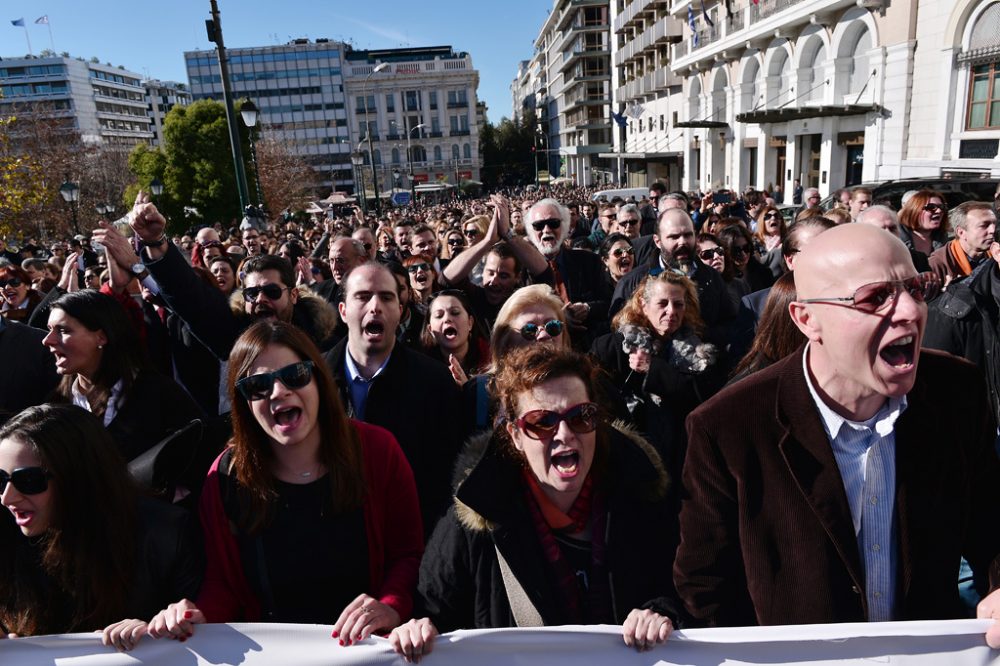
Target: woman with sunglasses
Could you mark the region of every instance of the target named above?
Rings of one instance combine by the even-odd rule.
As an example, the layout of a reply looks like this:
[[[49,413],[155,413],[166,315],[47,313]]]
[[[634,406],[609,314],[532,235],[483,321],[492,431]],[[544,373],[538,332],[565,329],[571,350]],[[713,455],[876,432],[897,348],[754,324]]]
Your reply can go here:
[[[591,353],[611,377],[611,381],[628,407],[632,423],[656,446],[672,478],[680,478],[686,444],[684,422],[688,413],[718,390],[724,381],[718,349],[701,341],[704,326],[699,310],[697,289],[690,279],[669,270],[644,279],[626,304],[611,322],[614,332],[594,340]]]
[[[32,283],[27,273],[19,265],[2,263],[0,267],[0,316],[9,321],[16,321],[27,323],[31,315],[42,299],[42,295],[32,288]]]
[[[506,419],[496,428],[470,441],[456,467],[454,504],[435,530],[421,565],[418,593],[424,616],[393,630],[389,642],[410,662],[431,651],[436,633],[460,629],[593,624],[621,624],[625,644],[643,650],[665,641],[673,627],[674,607],[671,567],[676,540],[676,519],[663,511],[668,478],[655,451],[639,436],[609,424],[597,402],[596,369],[586,356],[549,345],[532,345],[512,352],[502,362],[494,385]]]
[[[455,289],[446,289],[435,293],[428,304],[426,320],[426,325],[421,335],[421,344],[427,353],[438,358],[448,366],[453,377],[460,387],[464,385],[470,377],[480,372],[489,362],[489,344],[476,323],[472,313],[472,305],[465,293]]]
[[[194,594],[201,584],[202,566],[194,521],[184,509],[141,496],[130,479],[122,459],[99,418],[76,406],[48,404],[26,409],[0,428],[0,498],[6,510],[0,521],[0,633],[24,636],[103,630],[104,644],[128,650],[142,634],[145,622],[122,618],[148,618],[172,598]]]
[[[760,259],[761,264],[770,269],[775,278],[783,274],[782,253],[781,249],[786,230],[785,221],[780,211],[775,206],[765,206],[758,215],[756,222],[756,230],[753,235],[755,253]]]
[[[900,235],[904,242],[910,249],[928,256],[933,252],[947,243],[950,233],[947,206],[943,195],[939,192],[931,190],[920,190],[909,198],[899,211]]]
[[[769,287],[774,281],[774,276],[768,268],[762,265],[755,253],[753,236],[742,222],[723,227],[717,235],[722,246],[727,250],[734,273],[734,280],[740,280],[733,289],[739,291],[741,296]]]
[[[423,547],[420,511],[412,472],[395,439],[383,429],[348,419],[329,369],[315,344],[294,325],[264,320],[249,328],[236,342],[227,366],[234,433],[227,450],[213,463],[202,495],[200,513],[206,544],[206,577],[195,603],[186,599],[168,606],[149,623],[150,635],[184,640],[200,622],[263,621],[285,623],[334,624],[333,637],[347,645],[395,627],[412,612],[412,595]]]
[[[447,231],[443,240],[442,254],[442,258],[450,260],[462,252],[468,247],[464,236],[459,230],[451,229]]]
[[[605,285],[607,293],[606,301],[610,301],[619,279],[631,270],[635,265],[635,254],[632,244],[628,237],[620,233],[612,233],[605,238],[598,249],[598,254],[605,266]]]
[[[434,258],[420,254],[409,256],[402,262],[408,273],[414,303],[422,314],[426,314],[426,307],[431,295],[437,291],[437,272],[434,267]]]

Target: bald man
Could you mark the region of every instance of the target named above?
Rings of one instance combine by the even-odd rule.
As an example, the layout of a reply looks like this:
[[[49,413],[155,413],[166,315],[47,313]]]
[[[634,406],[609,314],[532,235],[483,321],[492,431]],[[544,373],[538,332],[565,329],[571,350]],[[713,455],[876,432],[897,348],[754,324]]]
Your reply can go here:
[[[961,617],[964,611],[958,595],[957,578],[961,556],[978,572],[987,572],[1000,550],[995,514],[1000,498],[1000,466],[992,449],[995,424],[983,397],[984,383],[975,366],[919,347],[927,318],[924,287],[901,240],[871,225],[840,225],[814,238],[797,259],[794,275],[799,298],[788,312],[808,341],[798,352],[727,388],[692,413],[688,419],[689,445],[683,476],[685,497],[680,516],[681,538],[674,569],[677,591],[696,622],[724,626],[904,620]]]

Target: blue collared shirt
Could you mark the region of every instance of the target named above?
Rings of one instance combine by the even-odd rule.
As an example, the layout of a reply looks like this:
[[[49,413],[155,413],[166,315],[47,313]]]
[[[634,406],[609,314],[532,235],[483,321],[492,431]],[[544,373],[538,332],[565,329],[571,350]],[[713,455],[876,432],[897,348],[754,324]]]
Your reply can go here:
[[[864,568],[869,621],[890,621],[896,618],[896,591],[898,552],[895,510],[895,423],[907,406],[906,397],[888,399],[876,415],[863,422],[850,421],[839,415],[820,398],[811,379],[807,361],[809,348],[807,344],[803,357],[803,367],[809,392],[817,408],[834,454],[844,485],[860,555]]]
[[[391,355],[387,356],[385,360],[370,379],[365,379],[351,356],[349,349],[345,345],[345,370],[349,382],[351,406],[354,418],[364,421],[366,404],[371,384],[385,368]]]

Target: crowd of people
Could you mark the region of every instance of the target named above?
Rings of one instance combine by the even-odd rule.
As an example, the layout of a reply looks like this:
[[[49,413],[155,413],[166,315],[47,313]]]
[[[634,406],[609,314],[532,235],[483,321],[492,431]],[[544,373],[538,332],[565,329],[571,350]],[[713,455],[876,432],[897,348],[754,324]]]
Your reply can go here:
[[[0,393],[0,632],[12,636],[99,630],[106,644],[127,651],[146,635],[186,640],[201,622],[254,621],[329,624],[340,646],[382,633],[409,662],[432,652],[435,635],[455,629],[573,624],[621,624],[624,644],[645,651],[680,627],[1000,616],[1000,532],[992,522],[1000,500],[997,424],[1000,413],[998,202],[965,202],[950,208],[940,191],[909,191],[897,211],[864,188],[836,192],[827,208],[812,187],[789,216],[769,192],[673,192],[657,181],[642,200],[592,198],[589,188],[510,192],[431,206],[365,212],[356,207],[310,217],[209,225],[178,236],[141,191],[126,224],[101,223],[91,234],[64,242],[0,244],[0,358],[7,371]]]

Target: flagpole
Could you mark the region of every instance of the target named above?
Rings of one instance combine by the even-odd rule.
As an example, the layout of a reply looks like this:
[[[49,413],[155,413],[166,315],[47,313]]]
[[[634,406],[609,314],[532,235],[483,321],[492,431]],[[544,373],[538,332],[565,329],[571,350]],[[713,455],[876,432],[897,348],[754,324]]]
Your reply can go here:
[[[29,55],[33,55],[33,53],[31,45],[30,38],[26,25],[22,19],[22,26],[24,29],[28,48],[29,52]]]
[[[50,38],[50,46],[52,51],[55,52],[53,36],[51,26],[51,22],[47,20],[46,23],[48,31]]]

